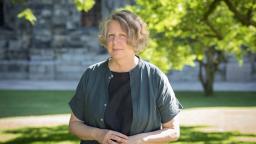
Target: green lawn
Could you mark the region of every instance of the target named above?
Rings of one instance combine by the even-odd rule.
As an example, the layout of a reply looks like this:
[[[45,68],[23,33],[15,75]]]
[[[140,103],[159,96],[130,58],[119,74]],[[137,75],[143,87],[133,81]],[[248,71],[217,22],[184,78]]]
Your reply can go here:
[[[74,93],[73,91],[22,91],[4,90],[0,90],[0,118],[3,117],[23,116],[34,115],[58,114],[68,113],[70,112],[68,104],[69,100],[70,100]]]
[[[12,139],[4,142],[0,142],[0,144],[78,144],[79,140],[75,137],[74,136],[69,134],[67,129],[68,129],[66,125],[62,125],[64,126],[53,127],[31,128],[27,128],[12,130],[8,130],[1,132],[0,131],[0,135],[4,137],[4,136],[8,135],[14,137]],[[181,136],[178,142],[173,143],[176,144],[256,144],[256,142],[247,142],[239,140],[239,137],[255,138],[256,136],[255,134],[242,134],[238,132],[205,132],[201,132],[201,131],[197,129],[201,127],[200,126],[197,126],[193,127],[181,127],[182,131],[181,132]]]
[[[70,112],[69,108],[68,103],[75,91],[22,91],[4,90],[0,90],[0,118],[3,117],[24,116],[33,115],[58,114],[68,113]],[[185,109],[189,108],[206,107],[256,107],[256,92],[218,92],[212,97],[206,97],[200,92],[177,92],[176,94]]]
[[[256,92],[217,92],[213,95],[215,96],[208,97],[204,96],[202,92],[177,92],[176,95],[177,96],[184,107],[185,109],[187,108],[191,108],[210,107],[256,107]]]
[[[75,91],[22,91],[4,90],[0,90],[0,118],[9,117],[34,115],[57,114],[69,113],[70,111],[68,105],[69,100],[73,95]],[[0,130],[0,144],[72,144],[79,143],[77,139],[68,133],[67,126],[63,126],[53,127],[27,128],[7,130]],[[245,108],[256,107],[256,92],[218,92],[212,97],[206,97],[200,92],[177,92],[176,94],[185,109],[195,108],[212,107]],[[250,142],[241,140],[240,138],[255,138],[256,134],[242,134],[238,132],[203,132],[200,130],[201,126],[196,126],[192,127],[181,127],[181,139],[175,144],[247,144],[256,144],[256,142]],[[9,140],[1,143],[1,138]]]

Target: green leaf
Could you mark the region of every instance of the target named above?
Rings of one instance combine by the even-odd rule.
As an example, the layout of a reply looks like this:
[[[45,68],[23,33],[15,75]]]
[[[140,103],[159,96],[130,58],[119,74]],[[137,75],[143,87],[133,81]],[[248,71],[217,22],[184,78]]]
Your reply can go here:
[[[137,5],[126,7],[140,16],[147,23],[154,45],[150,44],[148,48],[140,55],[160,67],[164,72],[175,69],[180,70],[186,65],[193,66],[195,59],[203,61],[205,59],[209,58],[206,53],[210,47],[215,47],[215,53],[219,51],[225,53],[235,55],[238,60],[243,58],[246,52],[256,52],[256,27],[244,25],[235,17],[235,15],[224,2],[218,3],[215,9],[208,14],[208,24],[204,18],[213,1],[203,0],[199,1],[177,0],[168,1],[168,0],[151,1],[137,0]],[[247,1],[233,0],[238,11],[244,15],[243,13],[256,5],[250,0]],[[241,49],[241,45],[246,46],[247,49]],[[253,20],[256,21],[256,15],[254,15]],[[255,13],[256,9],[253,7],[253,13]],[[216,36],[221,35],[221,38]],[[216,53],[212,55],[218,55]]]
[[[20,18],[24,18],[29,21],[32,25],[34,25],[37,19],[34,15],[31,9],[30,8],[26,8],[26,9],[20,12],[17,17]]]
[[[74,0],[75,5],[77,10],[79,11],[83,11],[87,12],[94,6],[95,2],[94,0]]]

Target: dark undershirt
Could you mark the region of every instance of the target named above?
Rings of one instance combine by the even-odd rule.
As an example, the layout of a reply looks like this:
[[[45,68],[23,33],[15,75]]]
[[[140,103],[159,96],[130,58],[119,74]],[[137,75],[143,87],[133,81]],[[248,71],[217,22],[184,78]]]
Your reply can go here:
[[[109,94],[109,101],[105,111],[104,117],[104,121],[107,129],[111,129],[112,130],[117,131],[126,135],[129,135],[130,130],[133,116],[132,113],[132,103],[131,96],[130,79],[129,72],[122,73],[112,72],[113,76],[109,84],[108,90]]]

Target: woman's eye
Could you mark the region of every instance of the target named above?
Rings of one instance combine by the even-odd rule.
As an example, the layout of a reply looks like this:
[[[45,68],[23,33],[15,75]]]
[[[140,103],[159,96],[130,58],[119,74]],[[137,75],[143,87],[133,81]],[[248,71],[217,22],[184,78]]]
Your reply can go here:
[[[111,35],[108,35],[108,38],[113,38],[115,36]]]
[[[108,35],[107,38],[109,40],[113,40],[114,39],[114,35]]]
[[[120,38],[125,39],[128,37],[125,35],[121,35]]]

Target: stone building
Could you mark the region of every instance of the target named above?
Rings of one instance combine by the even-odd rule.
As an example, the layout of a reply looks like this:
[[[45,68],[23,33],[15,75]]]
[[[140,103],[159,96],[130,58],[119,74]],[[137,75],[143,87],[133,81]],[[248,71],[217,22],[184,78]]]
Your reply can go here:
[[[78,80],[85,68],[91,64],[105,59],[107,56],[105,49],[100,46],[97,39],[98,31],[98,25],[101,19],[107,15],[113,10],[128,4],[134,4],[136,0],[128,0],[124,1],[120,0],[95,0],[96,3],[93,8],[87,13],[83,12],[79,12],[76,10],[72,0],[28,0],[28,2],[19,4],[20,3],[13,4],[11,0],[0,0],[0,79],[10,79],[33,80],[39,79],[46,80]],[[252,62],[246,60],[244,66],[240,68],[234,60],[223,66],[223,70],[217,75],[217,80],[222,81],[256,81],[255,74],[255,56]],[[195,76],[197,73],[197,67],[193,68],[187,67],[181,72],[172,72],[171,75],[174,80],[186,81],[197,80]],[[26,7],[31,8],[37,17],[37,23],[33,26],[26,21],[17,18],[17,14]]]

